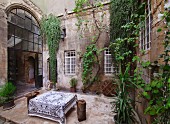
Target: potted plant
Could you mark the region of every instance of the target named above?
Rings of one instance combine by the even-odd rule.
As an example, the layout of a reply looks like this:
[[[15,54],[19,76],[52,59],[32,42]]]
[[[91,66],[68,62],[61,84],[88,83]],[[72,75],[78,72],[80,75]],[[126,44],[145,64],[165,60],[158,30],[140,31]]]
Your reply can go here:
[[[114,116],[115,124],[132,124],[136,122],[137,121],[136,118],[136,114],[132,106],[132,100],[130,96],[130,94],[128,90],[131,86],[132,87],[133,83],[132,83],[130,75],[129,74],[130,66],[129,64],[126,68],[125,72],[124,73],[120,72],[121,73],[117,76],[119,77],[117,81],[115,81],[116,86],[117,84],[116,94],[114,98],[114,101],[112,102],[114,110],[114,112],[117,114]]]
[[[70,92],[76,92],[77,79],[73,78],[72,78],[69,83],[70,83],[71,88],[70,86]]]
[[[7,82],[6,84],[5,82],[5,86],[4,84],[0,90],[0,96],[1,102],[3,106],[3,108],[4,110],[12,108],[15,106],[14,99],[13,95],[14,97],[14,93],[16,89],[16,88],[11,82]]]

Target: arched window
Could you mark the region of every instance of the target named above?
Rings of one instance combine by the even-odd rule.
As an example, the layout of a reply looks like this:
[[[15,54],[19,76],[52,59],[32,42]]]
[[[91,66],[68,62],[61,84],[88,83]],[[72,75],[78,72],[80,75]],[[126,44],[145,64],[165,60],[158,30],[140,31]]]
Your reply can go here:
[[[42,82],[42,74],[43,70],[42,66],[43,61],[42,56],[42,38],[41,38],[39,25],[35,17],[30,11],[25,8],[20,6],[17,6],[10,9],[7,11],[8,19],[8,44],[7,42],[8,50],[8,80],[12,82],[19,82],[23,81],[28,82],[27,79],[28,71],[26,63],[25,58],[29,56],[34,56],[35,60],[35,64],[34,67],[35,69],[34,74],[34,78],[36,79],[35,83],[36,87],[41,87],[39,86],[43,84],[37,82]]]
[[[14,8],[16,9],[12,9],[8,14],[8,48],[17,49],[19,49],[25,51],[35,52],[42,53],[42,38],[41,40],[39,25],[36,20],[34,16],[33,16],[28,12],[23,9],[18,8],[20,9]]]

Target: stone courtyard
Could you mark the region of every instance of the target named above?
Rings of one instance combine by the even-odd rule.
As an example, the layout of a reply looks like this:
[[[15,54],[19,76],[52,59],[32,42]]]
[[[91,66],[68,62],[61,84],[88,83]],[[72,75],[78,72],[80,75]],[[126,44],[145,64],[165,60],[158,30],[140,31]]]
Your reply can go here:
[[[67,124],[114,124],[113,116],[114,114],[112,111],[110,102],[113,101],[113,98],[104,96],[105,95],[89,95],[80,93],[76,93],[78,100],[83,99],[86,101],[86,120],[81,122],[78,121],[77,116],[77,111],[76,107],[70,110],[66,115]],[[21,124],[56,124],[56,122],[41,118],[37,117],[28,116],[28,112],[26,100],[26,97],[22,97],[14,101],[16,105],[14,108],[13,108],[9,110],[3,111],[1,106],[0,111],[0,117],[1,119],[0,124],[14,124],[12,123]],[[49,91],[41,90],[40,93],[48,92]],[[5,121],[4,118],[6,119],[6,122],[3,121]],[[60,91],[58,92],[62,92],[64,91]]]

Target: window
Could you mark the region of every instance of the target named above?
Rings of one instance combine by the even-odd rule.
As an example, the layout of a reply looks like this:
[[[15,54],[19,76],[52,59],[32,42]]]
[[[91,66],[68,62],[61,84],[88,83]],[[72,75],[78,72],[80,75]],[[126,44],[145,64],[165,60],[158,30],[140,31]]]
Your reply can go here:
[[[151,35],[152,21],[151,7],[151,3],[150,0],[147,0],[147,4],[145,10],[145,16],[146,14],[144,25],[141,29],[140,40],[140,49],[143,50],[149,50],[151,46]]]
[[[65,74],[68,75],[74,75],[75,73],[75,59],[76,59],[75,55],[75,51],[66,51],[65,54]]]
[[[8,46],[9,48],[18,49],[26,51],[41,53],[42,53],[42,41],[40,33],[40,31],[38,23],[34,17],[34,16],[30,14],[30,13],[23,9],[15,8],[8,13]]]
[[[111,74],[119,72],[118,71],[118,67],[113,66],[112,60],[112,56],[110,51],[111,50],[107,49],[104,51],[104,71],[106,75],[110,75]]]

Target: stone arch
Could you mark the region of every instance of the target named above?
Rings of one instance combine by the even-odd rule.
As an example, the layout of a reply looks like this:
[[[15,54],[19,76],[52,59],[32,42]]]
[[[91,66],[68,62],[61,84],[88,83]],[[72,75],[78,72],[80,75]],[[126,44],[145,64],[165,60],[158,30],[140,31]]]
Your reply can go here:
[[[41,79],[42,75],[42,59],[40,59],[42,55],[43,50],[42,46],[43,46],[42,38],[40,32],[40,19],[41,15],[35,7],[26,3],[22,3],[25,2],[30,0],[24,0],[20,3],[13,3],[6,7],[5,11],[8,18],[7,17],[8,27],[7,29],[8,31],[7,49],[8,55],[8,63],[9,63],[7,68],[8,72],[8,80],[15,83],[18,89],[20,89],[21,84],[25,89],[30,88],[36,88],[41,87],[42,83]],[[34,84],[31,87],[26,83]]]
[[[40,19],[36,13],[28,7],[22,4],[17,3],[13,3],[15,4],[12,4],[7,7],[6,7],[5,11],[8,17],[8,14],[11,10],[16,9],[22,9],[28,12],[35,18],[39,25],[40,27]]]

